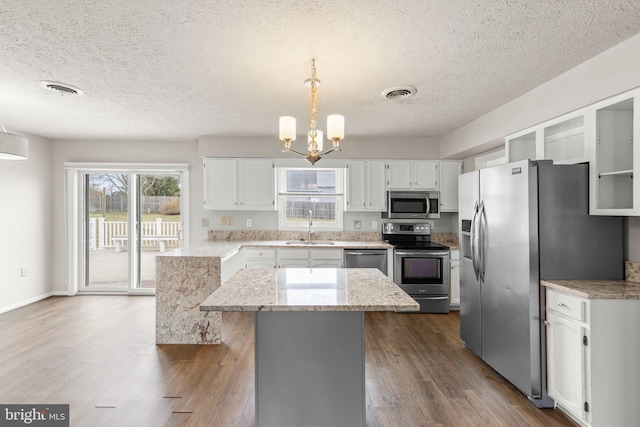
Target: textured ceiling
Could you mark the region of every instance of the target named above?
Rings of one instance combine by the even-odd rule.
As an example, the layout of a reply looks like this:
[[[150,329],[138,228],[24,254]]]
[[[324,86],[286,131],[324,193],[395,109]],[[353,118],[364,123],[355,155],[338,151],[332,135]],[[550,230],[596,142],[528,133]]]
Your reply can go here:
[[[57,139],[193,140],[201,135],[275,136],[279,115],[294,115],[298,120],[298,134],[304,134],[308,124],[309,92],[302,82],[310,76],[310,59],[316,57],[319,80],[319,128],[323,128],[327,113],[345,114],[347,136],[439,136],[449,132],[640,32],[640,2],[636,0],[392,0],[243,0],[2,0],[0,7],[0,118],[7,127]],[[397,85],[414,85],[419,92],[412,98],[390,101],[381,98],[381,91]],[[62,81],[85,91],[83,96],[61,95],[41,88],[40,80]]]

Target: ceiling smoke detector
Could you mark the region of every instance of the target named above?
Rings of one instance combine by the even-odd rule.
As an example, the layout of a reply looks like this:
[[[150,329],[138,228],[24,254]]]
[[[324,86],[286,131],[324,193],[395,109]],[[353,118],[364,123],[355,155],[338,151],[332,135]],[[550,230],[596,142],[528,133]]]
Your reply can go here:
[[[82,95],[83,91],[80,89],[65,83],[44,80],[40,82],[41,86],[49,90],[64,94],[78,95]]]
[[[417,93],[417,89],[412,86],[399,86],[395,87],[392,87],[382,92],[382,97],[391,100],[402,99],[410,97]]]

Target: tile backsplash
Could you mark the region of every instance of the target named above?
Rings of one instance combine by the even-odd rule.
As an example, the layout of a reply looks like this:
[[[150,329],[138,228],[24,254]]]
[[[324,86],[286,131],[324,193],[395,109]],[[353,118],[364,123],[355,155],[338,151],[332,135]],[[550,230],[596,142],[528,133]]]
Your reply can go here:
[[[307,238],[307,231],[277,230],[209,230],[208,235],[208,239],[212,241],[254,241],[277,240],[299,240]],[[314,231],[312,235],[312,240],[347,241],[381,241],[381,236],[380,232],[335,231]]]

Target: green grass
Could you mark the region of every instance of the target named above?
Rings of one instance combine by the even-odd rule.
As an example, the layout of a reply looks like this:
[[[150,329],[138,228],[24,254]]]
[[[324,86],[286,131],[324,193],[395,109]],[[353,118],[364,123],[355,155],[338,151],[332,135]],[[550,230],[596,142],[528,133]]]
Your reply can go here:
[[[142,214],[142,222],[154,222],[158,218],[162,218],[162,222],[180,222],[180,215],[169,215],[155,214]],[[126,222],[128,219],[128,214],[125,212],[107,212],[105,221],[110,222],[119,222],[117,221]],[[90,214],[90,218],[98,218],[103,216],[101,212],[93,212]]]

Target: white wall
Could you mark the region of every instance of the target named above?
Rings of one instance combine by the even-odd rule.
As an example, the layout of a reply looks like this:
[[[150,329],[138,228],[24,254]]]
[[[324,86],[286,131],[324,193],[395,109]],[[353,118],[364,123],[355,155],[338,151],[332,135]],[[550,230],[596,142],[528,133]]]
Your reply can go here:
[[[640,85],[640,33],[542,85],[441,138],[441,153],[443,158],[465,158],[504,144],[503,138],[510,134],[591,104],[597,101],[628,90]]]
[[[51,214],[52,195],[50,158],[51,142],[45,138],[9,130],[10,132],[28,137],[28,159],[21,161],[0,160],[0,313],[48,296],[52,290],[51,281],[52,223]],[[21,267],[27,267],[27,276],[22,278],[20,272]]]
[[[361,158],[374,159],[404,158],[413,159],[441,159],[439,139],[426,137],[416,138],[351,138],[347,135],[340,145],[343,151],[331,153],[317,163],[319,167],[325,160],[334,159],[357,159]],[[291,153],[282,153],[282,144],[275,133],[272,137],[257,138],[245,137],[230,137],[200,136],[199,141],[199,154],[203,157],[254,157],[298,159],[301,165],[309,165],[307,161]],[[296,140],[292,148],[302,152],[306,152],[306,141]],[[330,148],[330,141],[324,141],[325,149]]]
[[[52,288],[54,292],[66,292],[67,288],[66,277],[66,252],[63,247],[66,237],[65,223],[64,184],[64,162],[71,162],[174,163],[189,163],[190,185],[189,217],[190,223],[190,242],[206,241],[208,228],[201,227],[201,219],[203,215],[203,185],[202,164],[198,154],[197,143],[193,141],[179,142],[78,141],[61,141],[57,140],[52,142],[51,157],[51,172],[50,177],[53,189],[53,204],[51,212],[52,217],[53,239],[59,246],[53,251]]]

